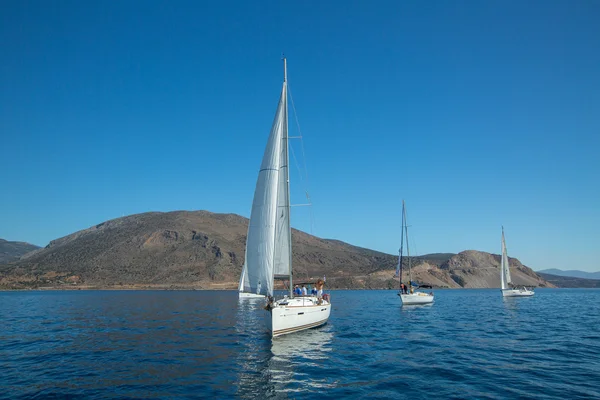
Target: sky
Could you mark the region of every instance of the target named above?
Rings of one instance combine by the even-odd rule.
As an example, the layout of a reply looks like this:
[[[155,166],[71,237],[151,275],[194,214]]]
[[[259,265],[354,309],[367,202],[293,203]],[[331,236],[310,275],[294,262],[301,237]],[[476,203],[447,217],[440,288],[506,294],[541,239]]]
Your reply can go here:
[[[477,250],[499,254],[503,225],[509,254],[535,270],[550,268],[600,271],[600,138],[600,1],[574,1],[313,1],[42,1],[6,0],[0,14],[0,238],[46,245],[49,241],[113,218],[150,211],[203,210],[249,216],[256,178],[281,89],[283,74],[281,53],[287,56],[289,85],[296,111],[290,110],[290,134],[304,137],[290,141],[299,166],[291,172],[292,203],[306,203],[302,193],[308,189],[314,206],[293,208],[292,226],[316,235],[396,255],[399,248],[402,199],[406,201],[412,254]]]

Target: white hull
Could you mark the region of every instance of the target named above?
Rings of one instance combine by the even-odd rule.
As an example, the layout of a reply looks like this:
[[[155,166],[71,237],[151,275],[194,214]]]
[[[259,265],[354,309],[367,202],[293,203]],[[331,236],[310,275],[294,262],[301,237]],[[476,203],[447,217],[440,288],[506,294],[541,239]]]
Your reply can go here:
[[[240,290],[239,295],[239,297],[240,299],[245,298],[249,299],[252,298],[265,298],[265,296],[264,295],[251,293],[245,292],[241,292]]]
[[[434,299],[434,295],[420,292],[416,292],[412,294],[400,294],[403,305],[413,305],[426,304],[433,303]]]
[[[319,306],[317,297],[310,296],[298,297],[291,299],[285,298],[274,303],[273,307],[270,311],[270,318],[267,318],[272,337],[279,336],[321,326],[327,323],[331,310],[331,304],[324,300]]]
[[[502,295],[504,297],[525,297],[532,296],[534,295],[534,291],[526,289],[527,288],[523,288],[519,289],[501,289]]]

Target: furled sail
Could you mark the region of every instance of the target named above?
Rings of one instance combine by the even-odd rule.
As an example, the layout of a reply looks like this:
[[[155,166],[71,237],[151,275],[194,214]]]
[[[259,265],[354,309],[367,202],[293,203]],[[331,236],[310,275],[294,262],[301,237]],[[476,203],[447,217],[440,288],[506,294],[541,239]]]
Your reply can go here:
[[[280,214],[278,197],[280,183],[282,146],[286,138],[287,106],[287,83],[284,82],[277,110],[268,141],[263,157],[256,185],[248,231],[245,255],[249,288],[251,293],[273,295],[273,283],[275,264],[277,229]]]

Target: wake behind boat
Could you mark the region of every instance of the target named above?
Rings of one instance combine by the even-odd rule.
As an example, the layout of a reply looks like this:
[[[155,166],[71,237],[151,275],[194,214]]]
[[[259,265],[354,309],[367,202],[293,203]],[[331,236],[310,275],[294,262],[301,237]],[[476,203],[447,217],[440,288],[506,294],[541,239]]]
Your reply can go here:
[[[403,305],[414,305],[429,304],[434,301],[434,297],[433,293],[427,293],[416,291],[412,281],[411,266],[411,260],[409,252],[407,223],[406,220],[406,214],[405,203],[403,199],[402,206],[402,219],[401,240],[401,244],[399,252],[399,259],[396,273],[399,277],[400,290],[398,294],[401,298]],[[403,251],[403,245],[405,236],[406,238],[406,243],[408,262],[408,268],[409,282],[406,286],[402,281]]]
[[[503,226],[502,228],[502,246],[501,265],[500,269],[501,281],[501,291],[503,297],[528,297],[534,295],[534,291],[530,290],[525,287],[519,288],[515,288],[511,287],[512,283],[511,278],[510,269],[505,240]]]
[[[328,296],[322,294],[322,285],[317,296],[294,297],[292,290],[292,242],[290,218],[289,166],[289,152],[287,90],[287,63],[284,57],[284,77],[282,90],[278,106],[262,161],[256,185],[247,236],[244,273],[240,281],[243,293],[266,296],[268,301],[265,309],[269,312],[267,325],[273,337],[316,327],[325,324],[330,316],[331,306]],[[289,295],[279,300],[274,299],[274,279],[283,279],[289,281]]]

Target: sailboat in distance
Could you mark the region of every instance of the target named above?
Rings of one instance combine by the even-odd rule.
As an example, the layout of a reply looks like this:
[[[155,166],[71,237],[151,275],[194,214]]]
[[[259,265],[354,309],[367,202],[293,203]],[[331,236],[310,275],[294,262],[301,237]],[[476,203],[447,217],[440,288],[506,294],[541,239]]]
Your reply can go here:
[[[398,294],[401,297],[402,305],[414,305],[429,304],[434,301],[434,295],[431,293],[427,293],[416,291],[412,281],[411,264],[411,260],[409,252],[408,237],[408,228],[407,224],[405,203],[403,199],[402,204],[402,219],[401,242],[397,272],[399,279],[400,290]],[[404,238],[406,238],[406,243],[408,263],[408,285],[404,284],[402,280],[403,244],[404,242]]]
[[[503,226],[502,229],[502,250],[500,271],[501,279],[501,291],[503,297],[526,297],[534,295],[534,291],[530,290],[525,287],[520,288],[516,289],[512,287],[512,282],[511,278],[510,269],[505,240]]]
[[[306,296],[294,297],[292,290],[292,240],[290,218],[289,163],[288,142],[287,63],[283,57],[284,77],[280,99],[264,153],[257,180],[246,242],[245,265],[247,280],[247,291],[256,295],[262,295],[267,297],[266,309],[269,314],[267,318],[267,325],[273,337],[320,326],[327,322],[331,311],[330,297],[322,293],[323,281],[317,282],[319,293],[315,296]],[[275,278],[289,281],[289,294],[279,300],[274,299]]]
[[[265,298],[265,296],[261,294],[252,293],[250,290],[247,275],[247,270],[246,263],[244,263],[242,271],[240,278],[238,289],[238,294],[240,299],[248,299]]]

